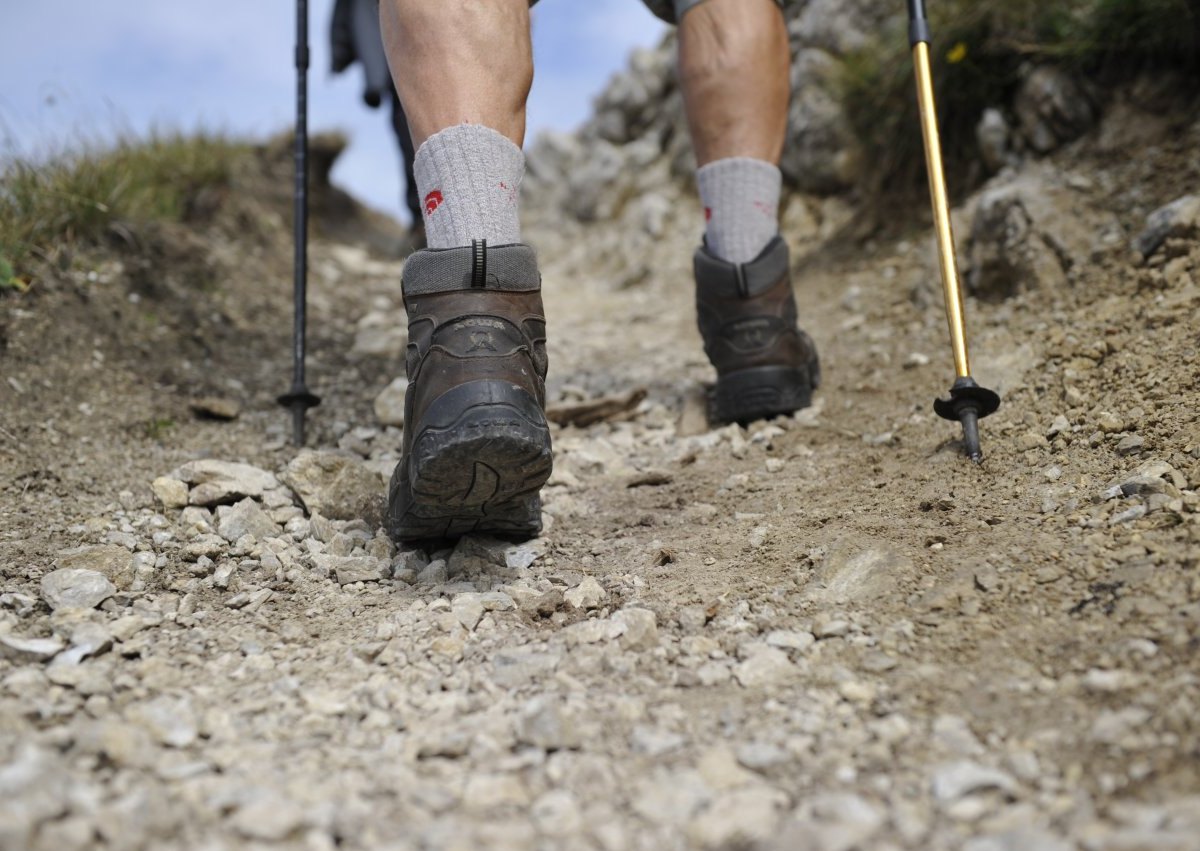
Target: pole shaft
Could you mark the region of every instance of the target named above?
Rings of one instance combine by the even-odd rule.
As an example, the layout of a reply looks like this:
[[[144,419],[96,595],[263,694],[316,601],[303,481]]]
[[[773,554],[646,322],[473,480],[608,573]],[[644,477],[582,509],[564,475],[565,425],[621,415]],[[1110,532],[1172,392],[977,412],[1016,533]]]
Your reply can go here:
[[[307,126],[307,76],[309,61],[308,30],[308,0],[297,0],[295,62],[297,74],[294,162],[295,169],[294,214],[294,332],[293,336],[294,360],[294,388],[303,388],[305,384],[306,288],[307,278],[307,200],[308,180],[307,159],[308,149]]]
[[[913,55],[916,72],[918,99],[937,242],[947,318],[957,377],[970,376],[969,356],[965,334],[965,320],[961,286],[957,266],[937,120],[928,43],[921,41],[913,46]],[[910,7],[921,0],[910,0]]]

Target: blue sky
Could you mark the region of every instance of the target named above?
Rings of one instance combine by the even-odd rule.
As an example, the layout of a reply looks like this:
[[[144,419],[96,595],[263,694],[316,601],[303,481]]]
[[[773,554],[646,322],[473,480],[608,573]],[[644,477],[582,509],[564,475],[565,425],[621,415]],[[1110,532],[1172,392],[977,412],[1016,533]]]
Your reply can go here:
[[[260,138],[291,124],[294,111],[294,3],[289,0],[207,0],[203,3],[178,3],[167,0],[4,0],[0,20],[5,37],[0,62],[0,151],[33,157],[119,131],[143,134],[153,127],[184,130],[202,127]],[[534,10],[535,83],[529,106],[530,139],[542,128],[571,129],[588,116],[591,100],[634,47],[655,44],[664,28],[637,0],[543,0]],[[334,180],[377,208],[398,215],[401,184],[397,153],[386,110],[369,111],[360,100],[361,80],[357,67],[335,78],[328,71],[328,25],[334,0],[310,0],[310,130],[339,128],[351,136],[351,146],[334,171]]]

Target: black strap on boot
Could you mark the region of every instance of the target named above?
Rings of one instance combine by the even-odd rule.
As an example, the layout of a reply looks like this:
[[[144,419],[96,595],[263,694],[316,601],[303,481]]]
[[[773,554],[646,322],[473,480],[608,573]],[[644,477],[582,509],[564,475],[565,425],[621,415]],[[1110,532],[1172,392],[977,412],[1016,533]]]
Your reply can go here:
[[[487,241],[484,239],[472,240],[472,257],[471,284],[472,288],[482,289],[486,287],[487,275]]]

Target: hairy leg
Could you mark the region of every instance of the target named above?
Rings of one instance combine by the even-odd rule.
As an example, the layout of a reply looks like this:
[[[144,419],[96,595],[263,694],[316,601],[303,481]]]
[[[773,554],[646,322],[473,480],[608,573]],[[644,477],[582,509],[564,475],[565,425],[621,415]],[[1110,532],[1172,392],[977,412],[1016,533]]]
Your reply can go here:
[[[789,42],[783,15],[775,0],[706,0],[690,8],[680,19],[680,77],[697,164],[697,182],[706,217],[704,243],[695,254],[696,294],[700,328],[708,356],[716,368],[715,409],[720,421],[744,422],[789,413],[809,405],[820,378],[819,359],[811,339],[798,328],[787,244],[779,235],[778,212],[783,177],[778,166],[785,141],[790,84]]]
[[[790,57],[787,30],[782,12],[774,0],[708,0],[687,12],[679,23],[679,63],[681,83],[692,140],[699,167],[726,158],[749,157],[778,165],[784,144],[790,88]]]
[[[414,147],[419,148],[430,135],[460,124],[481,125],[497,131],[519,146],[523,145],[527,99],[533,76],[528,0],[380,0],[381,24],[391,72],[409,121]]]

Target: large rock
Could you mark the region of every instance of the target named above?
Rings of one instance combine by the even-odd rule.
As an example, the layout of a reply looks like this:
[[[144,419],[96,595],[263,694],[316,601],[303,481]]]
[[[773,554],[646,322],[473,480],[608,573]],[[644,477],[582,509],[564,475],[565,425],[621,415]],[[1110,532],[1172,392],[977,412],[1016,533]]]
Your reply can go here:
[[[265,491],[277,488],[279,484],[274,474],[248,464],[210,459],[203,459],[186,463],[171,474],[170,478],[181,480],[191,486],[189,501],[190,505],[212,506],[222,504],[231,504],[247,497],[260,498]]]
[[[157,757],[157,748],[150,734],[140,726],[109,715],[101,719],[76,725],[74,731],[74,748],[80,753],[105,757],[112,764],[118,768],[146,769],[153,765]]]
[[[990,173],[995,173],[1014,161],[1015,157],[1011,150],[1011,130],[1001,111],[994,108],[987,108],[976,127],[976,139],[983,162]]]
[[[553,131],[542,131],[530,145],[527,155],[527,167],[529,178],[523,185],[545,184],[551,186],[561,181],[572,163],[581,155],[582,146],[576,135]]]
[[[72,779],[75,775],[55,746],[40,747],[27,740],[32,736],[22,736],[14,732],[5,735],[6,743],[0,768],[0,849],[25,849],[47,846],[34,843],[35,831],[42,840],[46,835],[46,827],[69,812],[72,806],[70,793],[74,785]]]
[[[1060,68],[1047,65],[1035,68],[1023,80],[1014,100],[1014,108],[1022,135],[1035,151],[1046,153],[1079,136],[1096,121],[1096,112],[1091,100],[1075,78]]]
[[[1133,248],[1147,258],[1169,238],[1194,239],[1200,236],[1200,195],[1190,194],[1182,197],[1156,210],[1147,218],[1145,227],[1134,240]]]
[[[1087,262],[1093,252],[1106,248],[1106,239],[1120,230],[1111,214],[1101,213],[1045,167],[1025,170],[1015,178],[1000,180],[986,187],[974,200],[974,214],[968,241],[969,271],[966,279],[969,290],[981,297],[1003,299],[1027,290],[1065,286],[1073,269]]]
[[[805,597],[820,602],[868,601],[895,595],[903,582],[911,579],[914,573],[914,565],[907,556],[886,545],[861,549],[843,545],[833,550],[813,572],[812,578],[805,589]]]
[[[589,156],[569,172],[568,183],[567,209],[578,221],[587,222],[609,219],[628,196],[631,176],[623,148],[599,138],[589,146]]]
[[[706,810],[690,821],[687,827],[688,836],[696,846],[706,849],[761,848],[775,834],[788,802],[788,795],[781,790],[763,784],[730,792],[716,799]]]
[[[372,311],[363,317],[358,323],[352,350],[354,354],[392,358],[398,358],[403,355],[408,342],[407,328],[403,320],[403,315],[382,311]]]
[[[161,744],[176,748],[186,748],[194,742],[198,735],[198,726],[195,712],[189,698],[183,697],[176,698],[165,696],[160,696],[151,700],[130,705],[125,711],[126,718],[146,732]]]
[[[550,751],[579,748],[582,741],[581,735],[570,715],[564,711],[558,699],[550,694],[532,698],[523,708],[515,724],[516,739],[521,743]]]
[[[877,806],[861,796],[846,792],[825,792],[804,797],[786,822],[770,847],[774,851],[789,849],[843,849],[876,847],[872,840],[887,822],[884,812]]]
[[[187,484],[180,480],[167,476],[162,476],[155,479],[152,484],[152,490],[155,496],[165,509],[180,509],[188,505],[189,491]]]
[[[554,652],[542,652],[525,648],[498,649],[491,658],[492,680],[499,686],[509,689],[514,689],[538,680],[549,679],[562,661],[562,654]],[[536,726],[542,724],[528,719],[523,724],[532,723]],[[529,728],[531,738],[540,736]]]
[[[607,596],[603,587],[592,576],[586,576],[580,584],[564,593],[564,601],[576,609],[588,610],[599,608]]]
[[[797,56],[792,68],[793,99],[789,108],[787,141],[781,162],[781,169],[786,179],[803,191],[819,194],[837,193],[854,185],[860,175],[862,159],[861,151],[841,105],[836,89],[836,73],[839,62],[830,53],[816,49],[803,49]]]
[[[54,563],[54,568],[93,571],[100,573],[120,589],[128,589],[135,577],[134,562],[134,554],[124,547],[116,545],[99,545],[75,548],[60,552]]]
[[[55,662],[62,661],[78,662],[86,658],[99,655],[111,649],[113,642],[113,636],[107,624],[90,621],[85,621],[75,626],[70,633],[70,648]]]
[[[381,425],[400,427],[404,426],[405,408],[405,398],[408,385],[407,379],[399,376],[386,386],[374,400],[374,409],[377,419]]]
[[[379,582],[390,574],[391,565],[388,561],[368,556],[348,556],[318,555],[313,557],[314,564],[334,577],[340,586],[358,582]]]
[[[671,123],[671,116],[662,109],[663,99],[674,83],[673,70],[674,38],[667,38],[656,49],[637,49],[631,55],[629,68],[614,75],[594,103],[594,115],[582,129],[583,136],[597,138],[619,145],[627,143],[642,136],[653,126],[661,127]]]
[[[228,821],[236,833],[248,839],[271,843],[282,842],[302,829],[308,817],[304,807],[272,790],[256,790],[247,802],[242,803]]]
[[[43,597],[52,609],[69,608],[89,609],[98,606],[116,592],[116,587],[102,574],[93,570],[66,568],[50,572],[42,578],[41,587]]]
[[[804,3],[789,4],[788,9],[790,34],[794,44],[806,47],[814,47],[840,56],[869,46],[872,34],[876,33],[880,22],[893,10],[875,0],[808,0]]]
[[[990,790],[995,790],[1014,798],[1018,792],[1018,786],[1012,776],[1003,771],[967,760],[961,760],[937,765],[932,772],[931,783],[934,799],[943,804],[949,804],[967,795]]]
[[[24,638],[16,636],[0,634],[0,658],[6,658],[19,663],[32,662],[44,662],[55,656],[64,649],[65,645],[61,640],[55,637],[47,638]]]
[[[791,662],[786,653],[779,649],[763,645],[755,644],[746,648],[745,654],[746,658],[734,669],[734,676],[742,687],[751,689],[762,688],[769,688],[786,684],[795,678],[798,669]]]
[[[627,650],[651,650],[659,644],[656,615],[650,610],[637,607],[629,607],[616,612],[610,620],[613,625],[615,634],[619,636],[621,647]]]
[[[218,520],[218,534],[231,543],[248,534],[257,540],[280,535],[280,528],[253,499],[245,499],[232,506],[222,506],[217,510]]]
[[[318,512],[328,518],[338,520],[362,519],[373,525],[381,521],[383,510],[384,490],[380,477],[352,457],[337,452],[304,450],[290,462],[281,477],[296,494],[308,512]]]

